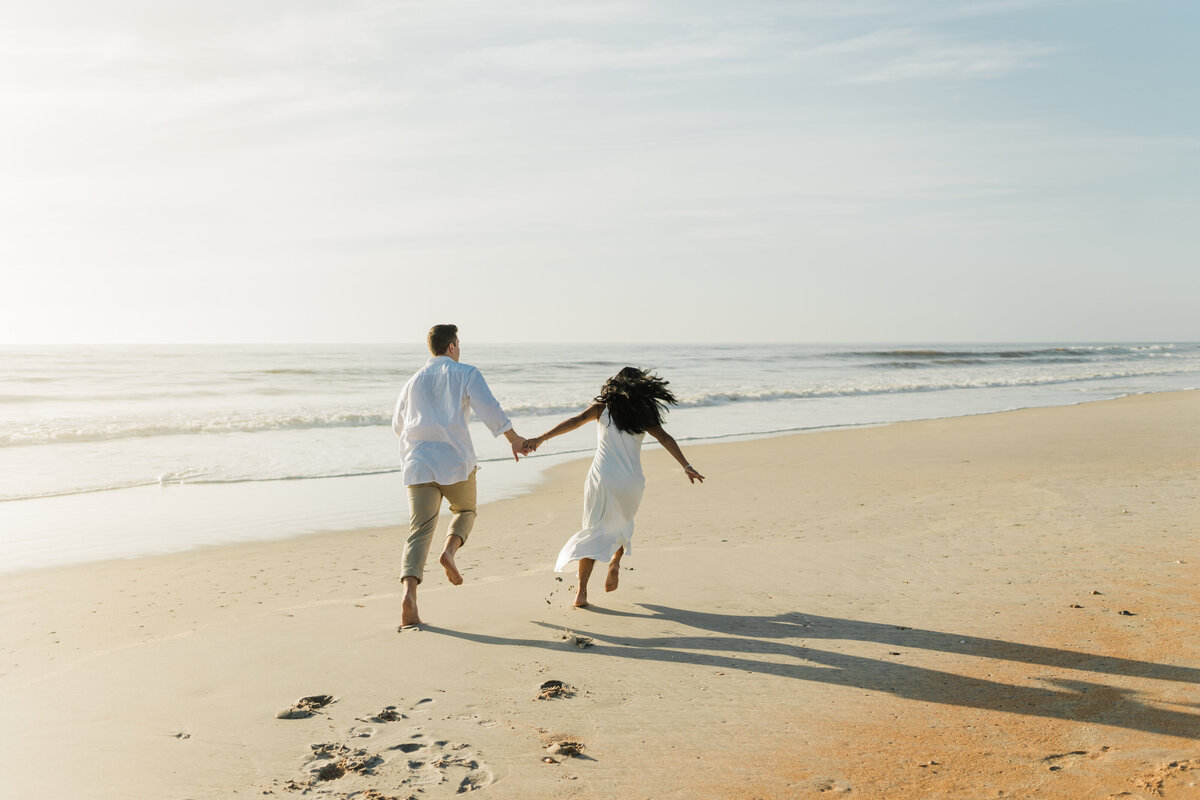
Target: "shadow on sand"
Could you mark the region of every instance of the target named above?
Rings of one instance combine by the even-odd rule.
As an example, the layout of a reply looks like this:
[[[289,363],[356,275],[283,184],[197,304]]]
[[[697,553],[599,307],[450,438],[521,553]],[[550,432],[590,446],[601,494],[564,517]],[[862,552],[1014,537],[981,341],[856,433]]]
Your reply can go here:
[[[658,621],[703,632],[642,638],[604,634],[572,627],[573,632],[591,637],[595,644],[586,652],[599,656],[688,664],[798,679],[887,693],[906,699],[1012,713],[1079,721],[1181,737],[1200,738],[1200,714],[1145,705],[1132,691],[1101,683],[1062,677],[1037,678],[1055,688],[1022,686],[904,664],[890,660],[837,653],[787,641],[821,639],[872,642],[900,650],[927,650],[1097,674],[1196,684],[1200,682],[1200,669],[1162,664],[942,632],[791,612],[767,617],[710,613],[643,604],[646,614],[589,607],[588,613]],[[561,650],[565,645],[559,640],[517,639],[436,628],[437,633],[480,643]],[[544,627],[560,632],[561,627],[538,621]]]

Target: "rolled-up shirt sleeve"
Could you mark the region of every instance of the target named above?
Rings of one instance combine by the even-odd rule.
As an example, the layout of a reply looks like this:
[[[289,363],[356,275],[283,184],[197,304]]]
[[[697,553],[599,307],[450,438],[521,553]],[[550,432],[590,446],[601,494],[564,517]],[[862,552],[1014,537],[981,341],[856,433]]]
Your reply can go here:
[[[513,427],[511,422],[492,393],[481,373],[477,369],[472,371],[467,383],[467,393],[470,406],[479,418],[496,438]]]

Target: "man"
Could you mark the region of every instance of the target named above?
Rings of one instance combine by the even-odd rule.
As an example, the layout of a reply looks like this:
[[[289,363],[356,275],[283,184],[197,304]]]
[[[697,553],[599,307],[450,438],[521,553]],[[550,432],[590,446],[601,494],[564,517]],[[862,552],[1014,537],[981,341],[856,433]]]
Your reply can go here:
[[[458,586],[464,581],[455,564],[455,554],[467,539],[476,518],[476,457],[467,424],[472,409],[495,436],[504,435],[509,442],[515,459],[526,452],[527,441],[515,433],[509,420],[476,367],[460,363],[460,345],[456,325],[434,325],[426,337],[432,357],[408,381],[399,395],[393,418],[393,429],[400,438],[404,482],[407,487],[410,511],[410,533],[403,552],[401,628],[420,624],[417,603],[417,587],[421,581],[443,498],[447,499],[453,516],[439,561],[451,583]]]

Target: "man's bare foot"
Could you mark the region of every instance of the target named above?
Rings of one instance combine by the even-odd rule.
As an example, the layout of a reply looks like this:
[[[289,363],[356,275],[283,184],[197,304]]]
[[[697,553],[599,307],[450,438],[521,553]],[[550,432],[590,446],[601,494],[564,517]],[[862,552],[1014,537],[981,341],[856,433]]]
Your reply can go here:
[[[412,596],[405,596],[402,600],[402,607],[401,628],[423,624],[419,617],[416,598]]]
[[[619,583],[619,576],[620,562],[611,562],[608,568],[605,584],[605,588],[606,592],[611,592],[617,590]]]
[[[447,577],[451,584],[456,585],[461,585],[464,581],[456,566],[453,555],[449,550],[442,552],[439,560],[445,571]]]

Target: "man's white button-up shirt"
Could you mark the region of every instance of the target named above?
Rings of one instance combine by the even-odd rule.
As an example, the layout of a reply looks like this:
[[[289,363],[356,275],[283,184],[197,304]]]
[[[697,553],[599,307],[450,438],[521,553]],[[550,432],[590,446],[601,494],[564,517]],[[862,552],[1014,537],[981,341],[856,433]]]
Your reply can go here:
[[[497,401],[477,368],[457,362],[447,356],[434,356],[411,377],[400,393],[393,416],[393,429],[400,438],[404,485],[413,485],[432,482],[447,485],[465,480],[478,465],[468,427],[471,409],[496,437],[512,428],[512,424]]]

